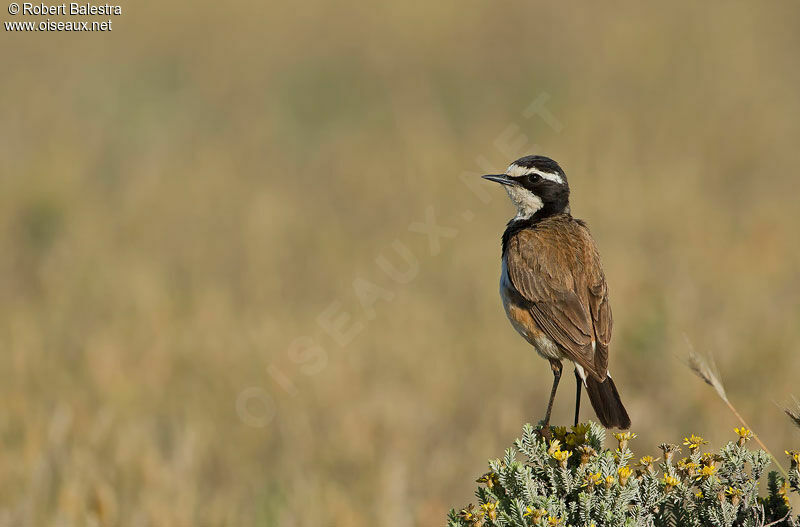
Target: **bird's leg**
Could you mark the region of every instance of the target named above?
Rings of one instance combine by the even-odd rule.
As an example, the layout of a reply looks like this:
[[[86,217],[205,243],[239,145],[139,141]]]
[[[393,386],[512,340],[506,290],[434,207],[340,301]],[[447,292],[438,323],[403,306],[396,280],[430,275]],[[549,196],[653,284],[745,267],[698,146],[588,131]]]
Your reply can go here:
[[[581,390],[583,382],[578,372],[577,367],[574,372],[575,374],[577,385],[576,398],[575,413],[574,424],[576,427],[579,423],[579,417],[581,398]]]
[[[542,429],[543,433],[549,435],[550,430],[549,429],[550,418],[554,400],[561,375],[563,367],[561,361],[553,359],[550,362],[554,377],[551,393]]]

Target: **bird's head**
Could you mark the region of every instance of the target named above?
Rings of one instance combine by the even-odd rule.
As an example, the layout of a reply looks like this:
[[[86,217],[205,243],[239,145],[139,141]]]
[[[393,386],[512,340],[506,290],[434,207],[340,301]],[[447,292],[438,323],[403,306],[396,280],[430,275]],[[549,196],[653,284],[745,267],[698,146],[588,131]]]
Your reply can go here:
[[[535,155],[529,155],[514,161],[508,168],[504,174],[481,176],[485,179],[502,184],[517,209],[517,219],[528,219],[537,214],[541,217],[559,213],[569,213],[569,187],[565,173],[555,161],[547,157]]]

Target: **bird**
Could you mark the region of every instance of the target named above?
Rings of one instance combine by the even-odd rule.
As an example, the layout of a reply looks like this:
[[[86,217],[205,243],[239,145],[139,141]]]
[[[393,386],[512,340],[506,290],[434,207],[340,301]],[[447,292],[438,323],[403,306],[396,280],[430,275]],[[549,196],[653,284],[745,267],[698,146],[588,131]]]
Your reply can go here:
[[[579,423],[581,388],[585,387],[596,415],[605,428],[629,429],[631,421],[608,369],[609,351],[613,322],[606,280],[597,247],[585,222],[572,216],[569,202],[570,190],[565,172],[555,160],[539,155],[528,155],[511,163],[504,174],[483,175],[483,179],[502,184],[518,213],[508,222],[502,237],[502,263],[500,283],[500,294],[506,314],[513,327],[552,366],[553,382],[542,428],[549,432],[550,417],[565,360],[573,362],[576,381],[575,427]]]

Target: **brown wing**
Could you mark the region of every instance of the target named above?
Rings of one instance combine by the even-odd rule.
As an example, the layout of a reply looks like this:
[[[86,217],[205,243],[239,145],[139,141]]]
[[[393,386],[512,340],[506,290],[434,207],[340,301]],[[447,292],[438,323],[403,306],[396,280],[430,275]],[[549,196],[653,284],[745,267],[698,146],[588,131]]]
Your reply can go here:
[[[599,253],[586,225],[582,222],[577,222],[578,227],[577,232],[583,242],[587,261],[586,270],[589,308],[596,339],[595,362],[596,370],[604,379],[607,373],[609,349],[613,324],[613,318],[608,297],[608,289],[600,258]]]
[[[568,357],[600,380],[605,379],[611,328],[611,316],[607,298],[607,290],[596,250],[587,231],[576,225],[562,224],[543,229],[519,231],[509,242],[506,257],[507,270],[511,282],[523,297],[531,303],[530,313],[542,330],[563,349]]]
[[[613,321],[612,313],[608,299],[608,290],[604,275],[601,270],[599,278],[594,285],[589,287],[589,298],[590,310],[596,339],[595,362],[596,369],[604,378],[608,365],[608,357]]]

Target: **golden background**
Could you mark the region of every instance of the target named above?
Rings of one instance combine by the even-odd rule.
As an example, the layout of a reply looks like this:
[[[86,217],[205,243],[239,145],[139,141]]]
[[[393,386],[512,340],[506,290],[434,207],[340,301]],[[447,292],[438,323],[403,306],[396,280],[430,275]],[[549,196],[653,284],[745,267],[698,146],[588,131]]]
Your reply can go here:
[[[799,393],[800,265],[798,186],[800,6],[795,2],[607,3],[562,8],[545,3],[446,1],[429,4],[308,1],[299,3],[126,2],[110,33],[1,33],[0,193],[0,525],[154,525],[383,526],[442,525],[446,510],[473,500],[474,479],[517,435],[523,422],[541,419],[551,381],[551,370],[511,328],[498,301],[499,238],[512,209],[501,189],[477,178],[484,170],[501,171],[518,155],[537,152],[558,160],[571,180],[573,213],[589,223],[603,255],[615,320],[610,366],[633,419],[637,453],[657,453],[657,444],[697,432],[721,447],[738,424],[716,396],[680,363],[690,347],[715,356],[730,397],[775,453],[798,445],[800,438],[778,406]],[[571,422],[575,387],[570,372],[562,381],[553,422]],[[584,398],[584,417],[594,417]]]

